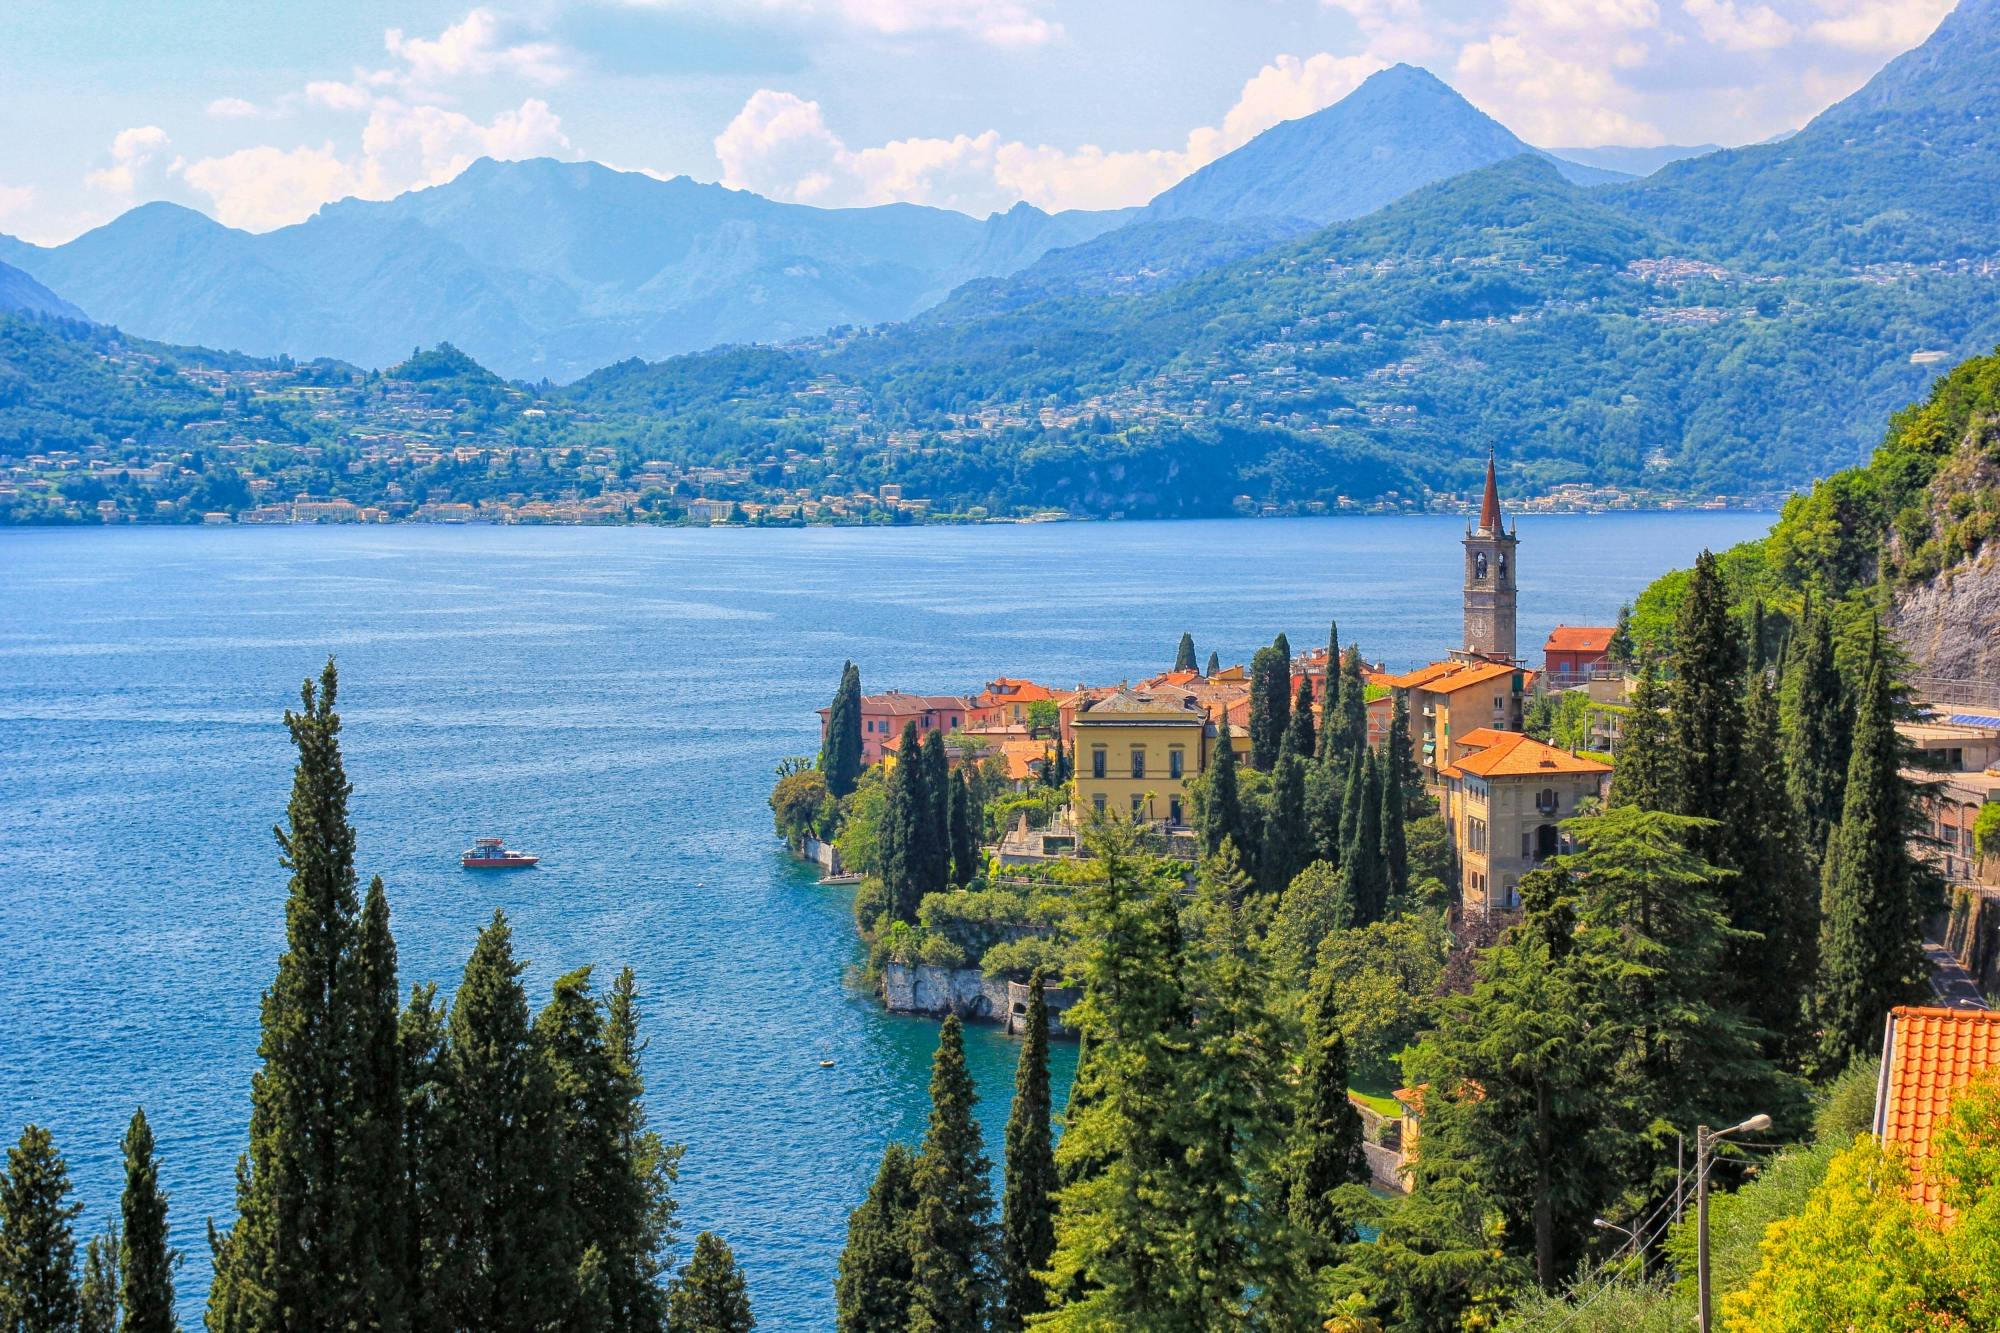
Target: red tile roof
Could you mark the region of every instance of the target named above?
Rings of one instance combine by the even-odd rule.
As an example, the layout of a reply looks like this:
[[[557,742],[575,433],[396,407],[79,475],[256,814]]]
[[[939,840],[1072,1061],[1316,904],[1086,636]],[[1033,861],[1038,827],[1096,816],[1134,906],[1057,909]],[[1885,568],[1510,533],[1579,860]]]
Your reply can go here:
[[[2000,1070],[2000,1012],[1900,1006],[1891,1011],[1885,1030],[1882,1076],[1879,1085],[1874,1131],[1885,1145],[1899,1145],[1908,1152],[1916,1199],[1946,1222],[1952,1217],[1936,1182],[1926,1178],[1924,1170],[1933,1132],[1945,1119],[1953,1098],[1979,1075]]]
[[[1497,493],[1495,462],[1493,454],[1489,451],[1489,460],[1486,476],[1480,521],[1481,532],[1498,533],[1501,529],[1501,513]]]
[[[1599,653],[1608,650],[1609,640],[1615,631],[1614,627],[1581,627],[1559,626],[1551,631],[1545,646],[1545,652],[1580,652]]]
[[[1480,728],[1459,738],[1461,744],[1482,746],[1477,751],[1458,760],[1451,770],[1455,773],[1468,773],[1486,778],[1564,773],[1569,774],[1604,774],[1612,771],[1611,765],[1585,758],[1518,733],[1498,732],[1488,728]]]

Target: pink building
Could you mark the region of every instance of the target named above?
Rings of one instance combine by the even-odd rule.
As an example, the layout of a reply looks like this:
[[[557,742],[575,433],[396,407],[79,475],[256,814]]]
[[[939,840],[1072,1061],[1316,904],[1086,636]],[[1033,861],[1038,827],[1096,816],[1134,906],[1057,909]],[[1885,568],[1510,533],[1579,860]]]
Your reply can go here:
[[[915,695],[893,690],[880,695],[864,695],[861,700],[862,742],[862,761],[864,766],[880,763],[885,742],[900,735],[906,722],[915,721],[920,736],[934,730],[949,731],[964,729],[971,704],[964,697]],[[824,739],[830,707],[818,709]]]

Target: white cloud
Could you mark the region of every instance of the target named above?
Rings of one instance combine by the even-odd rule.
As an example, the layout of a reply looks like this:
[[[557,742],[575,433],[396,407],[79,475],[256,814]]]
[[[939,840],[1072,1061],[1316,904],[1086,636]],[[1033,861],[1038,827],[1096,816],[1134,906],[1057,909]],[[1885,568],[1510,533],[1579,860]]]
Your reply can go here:
[[[1785,46],[1793,40],[1796,30],[1792,23],[1767,5],[1759,4],[1743,7],[1730,0],[1683,0],[1683,9],[1696,23],[1704,37],[1729,51],[1763,51]]]
[[[8,219],[25,212],[35,201],[38,194],[34,186],[10,186],[0,185],[0,220]]]
[[[131,195],[136,189],[140,178],[171,140],[160,126],[149,125],[122,130],[114,137],[111,149],[111,165],[88,172],[84,182],[91,188],[118,195]]]
[[[1456,87],[1529,142],[1549,143],[1653,145],[1666,141],[1658,129],[1644,120],[1617,108],[1625,93],[1600,63],[1566,60],[1517,33],[1496,33],[1461,49],[1455,69]]]
[[[373,94],[356,84],[331,80],[312,81],[306,85],[304,96],[309,103],[337,111],[356,111],[368,109],[373,100]]]
[[[1872,53],[1896,53],[1922,42],[1954,7],[1955,0],[1832,0],[1832,4],[1822,0],[1822,7],[1834,12],[1810,26],[1811,35],[1832,45],[1851,50]]]
[[[622,0],[626,3],[653,8],[702,9],[726,12],[736,19],[747,8],[891,38],[943,35],[967,36],[991,46],[1024,48],[1043,45],[1061,37],[1063,26],[1042,12],[1051,6],[1051,0]]]
[[[1120,207],[1144,201],[1279,122],[1312,113],[1340,99],[1385,62],[1375,57],[1318,54],[1305,59],[1282,54],[1249,79],[1219,125],[1196,128],[1180,148],[1111,150],[1087,144],[1072,149],[1004,140],[997,131],[943,138],[906,138],[871,147],[851,148],[826,124],[821,105],[787,92],[759,89],[714,142],[725,184],[788,200],[834,206],[916,201],[980,214],[1025,199],[1045,209]]]
[[[389,28],[383,37],[386,49],[405,65],[409,82],[428,88],[457,79],[511,75],[542,84],[558,83],[569,73],[560,47],[547,41],[514,40],[506,23],[494,11],[482,7],[472,9],[458,23],[448,26],[435,38],[407,37],[401,28]]]
[[[260,109],[253,103],[243,98],[230,96],[214,99],[206,106],[206,112],[209,116],[222,119],[244,119],[255,118],[261,114]]]
[[[532,98],[484,123],[456,111],[429,105],[407,105],[387,98],[377,101],[363,130],[359,154],[343,155],[330,143],[286,149],[263,145],[181,165],[179,176],[210,199],[215,217],[226,225],[262,231],[302,221],[324,204],[347,196],[383,200],[405,191],[444,183],[482,156],[510,159],[569,152],[571,145],[547,102]]]

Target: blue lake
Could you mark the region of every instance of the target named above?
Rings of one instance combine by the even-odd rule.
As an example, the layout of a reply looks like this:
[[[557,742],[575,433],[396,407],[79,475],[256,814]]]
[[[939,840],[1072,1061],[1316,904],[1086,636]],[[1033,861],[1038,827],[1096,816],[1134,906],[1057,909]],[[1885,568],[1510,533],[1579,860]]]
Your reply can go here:
[[[405,979],[453,984],[477,929],[498,905],[510,914],[537,1004],[555,975],[587,963],[635,966],[644,992],[651,1113],[657,1129],[688,1146],[678,1195],[684,1229],[722,1232],[746,1265],[761,1329],[830,1328],[831,1282],[846,1223],[888,1140],[921,1135],[935,1025],[886,1015],[845,980],[858,958],[846,891],[822,888],[776,846],[765,801],[776,759],[817,748],[816,716],[850,657],[866,687],[970,693],[999,673],[1062,685],[1138,678],[1170,666],[1182,630],[1232,663],[1283,629],[1298,648],[1323,644],[1330,615],[1373,658],[1415,664],[1458,643],[1459,518],[1404,518],[803,531],[439,528],[0,530],[0,1137],[33,1120],[55,1132],[93,1226],[116,1207],[118,1136],[140,1102],[158,1134],[180,1247],[183,1321],[196,1328],[210,1270],[202,1225],[230,1220],[233,1162],[244,1146],[260,997],[281,946],[284,881],[270,829],[283,815],[292,756],[279,715],[329,652],[337,654],[362,874],[386,877]],[[1555,623],[1605,623],[1656,574],[1765,530],[1768,514],[1549,517],[1520,524],[1521,648],[1532,655]],[[987,1028],[969,1039],[990,1150],[997,1150],[1013,1069],[1015,1043]],[[540,869],[501,877],[460,871],[457,851],[489,831],[545,855]],[[1059,1102],[1075,1052],[1059,1048]]]

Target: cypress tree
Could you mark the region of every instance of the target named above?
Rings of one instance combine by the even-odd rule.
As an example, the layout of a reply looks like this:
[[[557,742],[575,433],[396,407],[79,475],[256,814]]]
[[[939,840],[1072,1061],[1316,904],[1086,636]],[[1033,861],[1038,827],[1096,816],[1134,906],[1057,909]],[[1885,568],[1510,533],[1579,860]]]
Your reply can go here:
[[[1208,659],[1206,669],[1204,673],[1205,677],[1211,678],[1217,675],[1220,670],[1219,656],[1216,652],[1212,651]]]
[[[86,1245],[80,1292],[77,1333],[117,1333],[120,1303],[119,1293],[120,1281],[118,1258],[120,1243],[115,1222],[108,1233],[90,1237]],[[4,1293],[0,1293],[0,1321],[6,1321]]]
[[[1344,1186],[1367,1183],[1370,1174],[1363,1147],[1364,1135],[1359,1115],[1348,1096],[1350,1069],[1338,1008],[1335,976],[1328,970],[1314,992],[1305,1035],[1306,1042],[1297,1089],[1298,1104],[1291,1131],[1292,1149],[1286,1202],[1291,1221],[1308,1237],[1311,1260],[1315,1268],[1333,1261],[1341,1248],[1357,1239],[1353,1221],[1339,1194]]]
[[[135,1111],[123,1140],[125,1179],[120,1208],[120,1239],[116,1267],[125,1333],[174,1333],[177,1327],[173,1270],[178,1258],[169,1245],[168,1201],[159,1184],[154,1139],[142,1109]]]
[[[1053,1217],[1057,1187],[1051,1121],[1052,1110],[1048,1056],[1049,1027],[1043,973],[1039,968],[1031,976],[1026,1029],[1017,1064],[1014,1096],[1006,1128],[1000,1257],[1001,1296],[992,1325],[998,1333],[1023,1329],[1030,1317],[1046,1309],[1046,1291],[1036,1274],[1046,1269],[1055,1245]]]
[[[374,876],[363,903],[355,945],[343,969],[344,1004],[350,1022],[349,1095],[345,1177],[350,1218],[347,1230],[353,1239],[353,1280],[376,1326],[396,1330],[408,1323],[406,1304],[417,1278],[409,1263],[408,1218],[403,1208],[409,1172],[404,1156],[404,1055],[401,1044],[397,958],[383,880]]]
[[[1293,879],[1314,857],[1305,804],[1305,761],[1288,752],[1280,761],[1274,773],[1269,811],[1260,848],[1258,883],[1264,893],[1280,895]]]
[[[905,724],[892,777],[889,782],[881,829],[881,875],[890,914],[895,919],[914,924],[921,896],[935,886],[923,881],[931,860],[925,842],[929,830],[931,802],[925,784],[925,771],[916,724],[912,721]]]
[[[1415,755],[1410,729],[1406,700],[1398,693],[1393,700],[1391,722],[1384,755],[1385,770],[1389,783],[1399,794],[1406,821],[1439,815],[1439,803],[1427,789],[1422,768]]]
[[[819,762],[830,795],[838,799],[851,793],[862,769],[861,695],[859,671],[852,661],[844,663],[840,681],[830,706]]]
[[[668,1333],[749,1333],[755,1327],[745,1281],[728,1244],[713,1233],[705,1231],[698,1234],[691,1259],[673,1281],[666,1325]]]
[[[1374,756],[1373,761],[1382,777],[1380,784],[1379,843],[1384,889],[1384,904],[1404,905],[1409,887],[1408,851],[1405,824],[1406,801],[1403,791],[1387,776],[1395,768],[1393,751]]]
[[[1220,729],[1215,753],[1209,767],[1200,833],[1205,854],[1215,855],[1225,840],[1234,842],[1240,856],[1253,855],[1255,841],[1251,836],[1237,781],[1237,757],[1232,744],[1229,725],[1225,719]]]
[[[1378,766],[1371,751],[1363,748],[1354,755],[1343,813],[1343,827],[1346,839],[1341,861],[1354,911],[1354,925],[1363,926],[1385,919],[1390,885],[1382,854],[1382,798]]]
[[[607,1218],[626,1175],[614,1105],[617,1077],[610,1058],[601,1009],[592,993],[589,966],[558,977],[549,1002],[534,1019],[531,1036],[549,1096],[547,1141],[553,1160],[545,1174],[551,1186],[540,1203],[551,1234],[549,1264],[557,1272],[575,1272],[577,1291],[567,1299],[561,1291],[549,1298],[564,1310],[564,1322],[581,1323],[586,1312],[595,1328],[610,1323],[609,1275],[605,1252],[594,1233]]]
[[[399,1043],[403,1056],[405,1098],[402,1157],[409,1168],[404,1184],[403,1212],[404,1269],[418,1276],[405,1300],[411,1327],[417,1333],[425,1333],[442,1325],[437,1318],[439,1260],[450,1244],[442,1210],[451,1168],[446,1149],[447,1112],[445,1015],[438,1003],[435,983],[413,985],[399,1021]]]
[[[952,853],[951,882],[960,886],[970,885],[979,872],[978,842],[973,824],[973,806],[968,775],[962,769],[950,785],[950,838]]]
[[[1054,739],[1053,753],[1044,764],[1042,771],[1042,785],[1049,787],[1059,787],[1067,779],[1065,753],[1059,729]]]
[[[1339,736],[1335,723],[1338,710],[1337,703],[1342,662],[1337,621],[1330,621],[1325,670],[1320,691],[1321,709],[1314,756],[1323,762],[1333,754]]]
[[[1788,794],[1800,820],[1800,837],[1810,862],[1817,867],[1842,811],[1852,739],[1852,712],[1845,685],[1835,661],[1831,608],[1816,608],[1809,600],[1795,642],[1788,648],[1780,724]]]
[[[1253,657],[1250,672],[1250,714],[1251,764],[1261,770],[1268,771],[1274,766],[1289,723],[1290,699],[1289,661],[1275,645],[1259,649]]]
[[[75,1272],[76,1250],[71,1224],[81,1211],[81,1205],[67,1202],[71,1189],[66,1165],[47,1130],[31,1124],[25,1127],[18,1144],[8,1150],[7,1170],[0,1177],[0,1312],[10,1333],[69,1333],[81,1318],[81,1297]]]
[[[1668,701],[1672,790],[1677,798],[1668,811],[1718,822],[1698,830],[1696,852],[1715,865],[1734,865],[1729,844],[1741,796],[1739,776],[1743,730],[1742,647],[1716,559],[1705,549],[1696,560],[1676,623],[1675,670]],[[1731,890],[1725,890],[1725,909],[1736,916]]]
[[[440,1247],[430,1276],[438,1318],[444,1326],[521,1333],[564,1318],[574,1274],[556,1261],[566,1201],[555,1194],[548,1174],[554,1166],[548,1132],[554,1109],[547,1062],[533,1041],[528,1007],[505,913],[498,910],[480,933],[451,1006],[444,1056],[439,1225],[449,1244]]]
[[[1290,718],[1285,736],[1281,744],[1281,756],[1290,755],[1308,761],[1315,756],[1314,700],[1310,678],[1302,673],[1291,708]]]
[[[1367,744],[1366,687],[1358,646],[1351,647],[1342,661],[1339,687],[1334,706],[1339,718],[1339,733],[1333,740],[1328,753],[1340,756],[1343,760],[1361,751]]]
[[[1901,742],[1894,725],[1894,694],[1878,625],[1871,640],[1864,685],[1860,691],[1841,820],[1830,839],[1822,874],[1821,972],[1815,1012],[1820,1030],[1820,1069],[1829,1075],[1845,1069],[1856,1057],[1878,1050],[1886,1010],[1917,995],[1925,972],[1920,940],[1920,871],[1907,850],[1912,796],[1900,772]]]
[[[336,666],[329,658],[318,683],[304,682],[299,712],[286,711],[285,721],[298,752],[286,829],[276,830],[283,865],[292,872],[286,911],[286,949],[263,1003],[260,1072],[253,1077],[249,1151],[238,1166],[238,1224],[225,1238],[211,1234],[217,1257],[208,1322],[222,1333],[371,1323],[384,1288],[361,1275],[373,1273],[373,1243],[367,1233],[382,1219],[369,1214],[380,1198],[379,1180],[352,1174],[364,1149],[355,1132],[368,1121],[357,1105],[351,1065],[371,1034],[355,1010],[359,898],[347,804],[351,791],[340,756]]]
[[[1176,672],[1191,672],[1197,669],[1196,649],[1190,632],[1184,632],[1180,639],[1173,669]]]
[[[876,1177],[864,1202],[850,1215],[846,1244],[840,1257],[836,1287],[836,1327],[839,1333],[903,1333],[910,1325],[911,1285],[910,1220],[917,1206],[914,1183],[915,1157],[905,1144],[891,1143],[885,1152]]]
[[[1613,632],[1607,643],[1606,657],[1609,662],[1620,665],[1630,665],[1634,659],[1635,650],[1630,628],[1631,608],[1629,604],[1620,605]]]
[[[1343,851],[1341,831],[1342,807],[1346,789],[1338,760],[1326,759],[1313,762],[1306,771],[1304,795],[1307,831],[1314,858],[1337,868]]]
[[[1726,948],[1722,976],[1735,978],[1734,995],[1754,1022],[1771,1035],[1766,1049],[1794,1068],[1803,1055],[1805,1007],[1816,971],[1819,890],[1799,834],[1800,821],[1787,792],[1776,696],[1761,672],[1752,679],[1742,743],[1743,802],[1732,818],[1741,835],[1733,840],[1736,876],[1732,925],[1762,938],[1732,940]]]
[[[1624,721],[1617,751],[1608,805],[1613,808],[1629,806],[1672,813],[1678,808],[1677,763],[1671,748],[1671,736],[1663,709],[1662,692],[1651,662],[1642,665],[1639,680]]]
[[[976,1095],[965,1062],[960,1019],[952,1014],[943,1024],[931,1079],[931,1120],[912,1175],[917,1200],[910,1219],[911,1289],[910,1333],[956,1333],[983,1327],[989,1302],[991,1220],[990,1165],[983,1152],[981,1131],[974,1114]]]
[[[636,978],[628,966],[615,979],[606,1008],[605,1031],[612,1081],[607,1103],[615,1151],[606,1164],[605,1180],[598,1192],[603,1201],[593,1235],[605,1254],[607,1327],[626,1333],[647,1333],[658,1328],[664,1312],[664,1251],[673,1240],[676,1206],[671,1193],[682,1153],[679,1145],[667,1145],[648,1125],[642,1057],[646,1044],[639,1035]]]
[[[941,731],[932,730],[925,738],[923,750],[925,792],[929,800],[929,821],[924,842],[928,855],[923,886],[923,892],[943,890],[951,881],[953,851],[950,810],[952,778]]]

